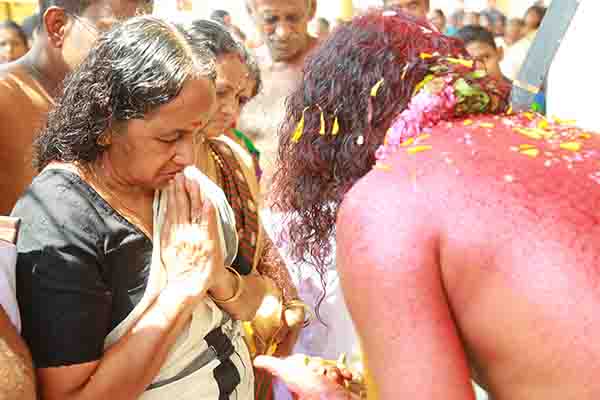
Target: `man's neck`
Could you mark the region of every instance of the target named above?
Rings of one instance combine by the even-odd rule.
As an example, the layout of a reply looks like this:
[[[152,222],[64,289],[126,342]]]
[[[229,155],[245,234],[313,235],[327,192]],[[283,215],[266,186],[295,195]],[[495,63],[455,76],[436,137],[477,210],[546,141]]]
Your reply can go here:
[[[38,40],[33,46],[31,50],[18,62],[24,67],[31,76],[52,98],[56,98],[66,74],[66,72],[62,66],[52,62],[48,50],[43,47],[44,45]]]
[[[307,40],[304,48],[294,57],[290,59],[286,60],[274,60],[269,56],[269,69],[276,71],[280,71],[288,69],[292,69],[301,67],[308,52],[314,47],[317,41],[314,37],[309,36]]]

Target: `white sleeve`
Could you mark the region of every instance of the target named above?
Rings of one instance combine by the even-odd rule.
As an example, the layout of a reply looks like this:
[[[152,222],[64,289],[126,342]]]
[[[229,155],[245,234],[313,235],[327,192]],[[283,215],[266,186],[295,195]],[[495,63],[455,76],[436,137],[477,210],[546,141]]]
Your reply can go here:
[[[17,253],[16,248],[13,244],[0,240],[0,304],[19,333],[21,330],[21,323],[17,300],[16,297],[16,257]]]

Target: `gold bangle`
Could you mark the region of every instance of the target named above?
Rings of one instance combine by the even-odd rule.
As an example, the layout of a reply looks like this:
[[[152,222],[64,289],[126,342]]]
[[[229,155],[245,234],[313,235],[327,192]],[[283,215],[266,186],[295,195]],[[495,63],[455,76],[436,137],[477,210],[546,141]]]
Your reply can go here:
[[[208,294],[209,298],[213,300],[215,303],[222,304],[226,304],[234,302],[239,299],[243,291],[244,287],[244,282],[240,274],[233,268],[228,266],[226,269],[233,273],[236,278],[237,282],[237,287],[236,291],[233,296],[228,299],[222,300],[217,299],[210,294]]]
[[[303,328],[305,328],[309,326],[315,318],[315,315],[310,307],[304,302],[298,299],[293,299],[284,304],[284,311],[288,309],[295,308],[303,308],[306,312],[308,314],[308,318],[306,319],[305,320],[303,324]]]

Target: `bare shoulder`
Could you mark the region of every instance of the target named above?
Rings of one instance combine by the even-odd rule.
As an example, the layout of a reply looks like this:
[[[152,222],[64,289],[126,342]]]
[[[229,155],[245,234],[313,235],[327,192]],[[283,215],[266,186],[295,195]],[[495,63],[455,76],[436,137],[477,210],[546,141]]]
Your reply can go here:
[[[8,112],[14,109],[15,102],[22,95],[22,91],[17,83],[18,78],[23,72],[22,67],[15,63],[10,63],[8,64],[0,65],[0,115],[4,117],[15,113]]]

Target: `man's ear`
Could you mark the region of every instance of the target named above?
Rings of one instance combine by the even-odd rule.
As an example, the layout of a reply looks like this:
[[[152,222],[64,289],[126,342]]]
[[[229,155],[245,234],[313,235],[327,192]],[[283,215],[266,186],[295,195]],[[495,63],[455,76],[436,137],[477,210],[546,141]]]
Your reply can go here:
[[[312,20],[314,17],[315,19],[317,8],[317,0],[308,0],[309,4],[309,20]]]
[[[254,18],[254,12],[253,7],[251,3],[254,0],[245,0],[245,4],[247,12],[250,16],[250,17]]]
[[[53,47],[60,48],[62,47],[68,22],[68,17],[63,8],[55,7],[49,7],[42,17],[43,27],[46,33],[49,42]]]

